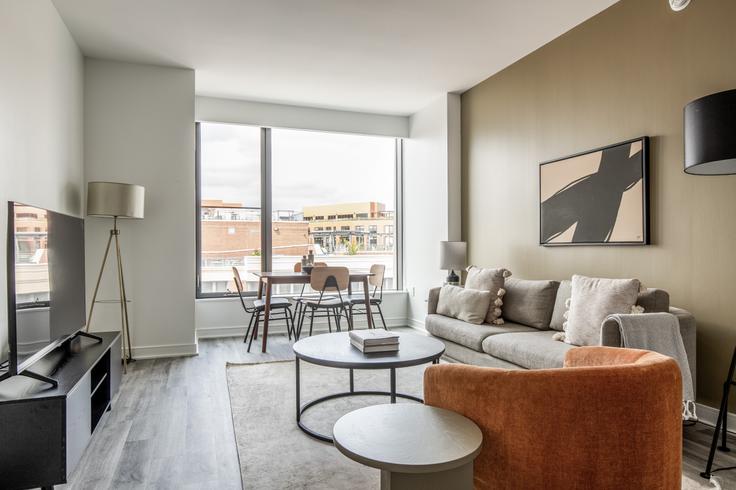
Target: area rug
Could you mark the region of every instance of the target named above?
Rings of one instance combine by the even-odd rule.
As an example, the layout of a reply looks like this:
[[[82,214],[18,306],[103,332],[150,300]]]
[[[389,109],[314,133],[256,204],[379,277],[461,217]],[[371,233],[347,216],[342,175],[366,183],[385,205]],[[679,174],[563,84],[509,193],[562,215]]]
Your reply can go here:
[[[258,364],[227,364],[227,378],[235,436],[242,480],[244,489],[314,489],[318,490],[365,489],[379,489],[380,471],[359,464],[344,456],[330,444],[318,441],[306,435],[297,427],[295,419],[295,361],[278,361]],[[344,414],[364,406],[388,402],[388,397],[363,396],[332,400],[311,408],[301,417],[307,426],[322,433],[331,434],[333,424]],[[349,390],[348,370],[328,368],[301,362],[302,403],[327,394]],[[428,365],[397,370],[397,391],[421,397],[423,373]],[[355,371],[355,386],[357,390],[389,390],[389,371],[375,371]],[[721,488],[720,482],[709,483],[708,481],[683,475],[682,488],[688,490]]]
[[[280,361],[258,364],[227,364],[227,375],[234,429],[244,489],[364,489],[379,488],[380,471],[359,464],[342,455],[333,445],[316,440],[303,433],[296,425],[295,374],[294,361]],[[301,419],[311,429],[330,435],[334,424],[343,414],[365,406],[389,402],[389,398],[380,396],[362,396],[332,400],[309,409]],[[301,401],[304,403],[317,397],[350,389],[348,370],[323,367],[301,362]],[[421,397],[423,373],[428,365],[397,369],[397,391]],[[355,371],[355,390],[388,390],[390,385],[389,372],[382,370]]]

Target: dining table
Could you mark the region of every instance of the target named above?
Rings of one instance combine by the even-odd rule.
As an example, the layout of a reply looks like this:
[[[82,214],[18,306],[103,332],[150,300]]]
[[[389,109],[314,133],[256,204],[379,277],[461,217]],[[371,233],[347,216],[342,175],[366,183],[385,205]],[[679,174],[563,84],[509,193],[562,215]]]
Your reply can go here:
[[[264,271],[262,272],[252,272],[255,276],[259,277],[257,299],[263,299],[265,293],[264,317],[262,339],[262,352],[266,353],[271,301],[273,285],[286,284],[310,284],[310,274],[305,272],[296,272],[282,271],[268,272]],[[370,302],[368,278],[375,274],[365,271],[351,271],[349,273],[348,295],[352,295],[352,283],[362,283],[363,287],[364,299],[367,317],[368,329],[373,328],[373,321]]]

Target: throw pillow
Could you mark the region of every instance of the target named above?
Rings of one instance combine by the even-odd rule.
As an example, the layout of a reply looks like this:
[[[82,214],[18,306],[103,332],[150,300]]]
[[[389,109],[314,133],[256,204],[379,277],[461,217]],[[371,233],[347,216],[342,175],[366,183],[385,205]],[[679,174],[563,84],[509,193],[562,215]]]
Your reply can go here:
[[[475,290],[451,285],[443,285],[440,291],[437,309],[438,314],[458,319],[473,324],[479,324],[483,323],[491,301],[491,293],[488,291]]]
[[[504,288],[505,278],[511,276],[511,272],[504,268],[483,268],[475,266],[470,266],[466,269],[468,273],[465,284],[466,288],[491,292],[491,302],[485,318],[486,322],[490,324],[500,325],[504,323],[502,316],[503,297],[506,292]]]
[[[602,322],[609,315],[619,313],[630,313],[635,305],[640,287],[640,281],[636,279],[615,279],[589,278],[584,276],[574,275],[572,279],[572,292],[567,321],[564,328],[565,343],[582,346],[600,345],[600,334]]]
[[[570,279],[561,281],[557,291],[552,317],[550,323],[550,328],[559,331],[563,331],[563,325],[565,321],[564,317],[567,310],[566,302],[571,296],[572,285]]]
[[[555,304],[559,282],[547,280],[528,280],[508,278],[505,283],[506,294],[503,299],[503,316],[506,320],[540,329],[548,329]]]

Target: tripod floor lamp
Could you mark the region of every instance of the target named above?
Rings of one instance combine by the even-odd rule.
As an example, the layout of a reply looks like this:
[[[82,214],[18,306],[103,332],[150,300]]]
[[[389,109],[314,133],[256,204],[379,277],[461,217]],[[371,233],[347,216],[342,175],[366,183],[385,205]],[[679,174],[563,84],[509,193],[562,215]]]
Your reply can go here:
[[[118,227],[118,219],[144,219],[144,202],[145,190],[143,186],[130,184],[106,182],[89,182],[87,189],[87,216],[113,218],[113,226],[110,231],[94,291],[86,328],[89,332],[95,304],[105,302],[120,303],[121,327],[124,369],[127,373],[127,363],[133,361],[129,325],[127,305],[128,301],[125,286],[122,257],[120,246],[120,231]],[[100,285],[113,241],[115,250],[117,269],[117,281],[119,298],[115,300],[97,300]]]
[[[736,100],[736,89],[709,95],[695,100],[686,105],[684,112],[684,125],[685,173],[704,176],[736,175]],[[716,449],[726,452],[730,451],[727,444],[729,395],[732,386],[736,384],[734,377],[736,366],[736,348],[734,348],[729,369],[723,384],[722,398],[705,471],[700,474],[705,478],[710,478],[713,472],[735,468],[730,466],[713,470],[713,465]],[[722,440],[718,447],[719,432]]]

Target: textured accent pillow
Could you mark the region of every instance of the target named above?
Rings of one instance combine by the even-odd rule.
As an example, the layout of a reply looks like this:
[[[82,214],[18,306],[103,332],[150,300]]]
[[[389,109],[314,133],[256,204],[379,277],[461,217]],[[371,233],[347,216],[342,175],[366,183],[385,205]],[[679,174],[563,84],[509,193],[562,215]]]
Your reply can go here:
[[[506,294],[503,299],[503,319],[544,330],[549,328],[550,323],[560,282],[547,280],[528,280],[507,278],[504,287]]]
[[[475,266],[469,266],[467,269],[467,275],[465,283],[465,288],[491,292],[491,302],[485,318],[486,322],[490,324],[500,325],[504,323],[502,316],[503,297],[506,292],[504,288],[505,278],[511,276],[511,272],[504,268],[483,268]]]
[[[473,324],[482,324],[485,318],[491,301],[491,293],[488,291],[474,290],[451,285],[443,285],[440,291],[437,309],[438,314],[458,319]]]
[[[572,292],[568,314],[568,318],[564,328],[565,343],[582,346],[600,345],[600,334],[602,322],[609,315],[618,313],[623,314],[630,313],[637,300],[640,285],[640,281],[636,279],[612,279],[596,278],[574,275],[572,279]]]
[[[563,331],[563,325],[565,321],[564,317],[567,310],[566,301],[571,297],[572,285],[570,279],[561,281],[557,290],[555,302],[552,317],[550,323],[550,328],[559,331]]]

